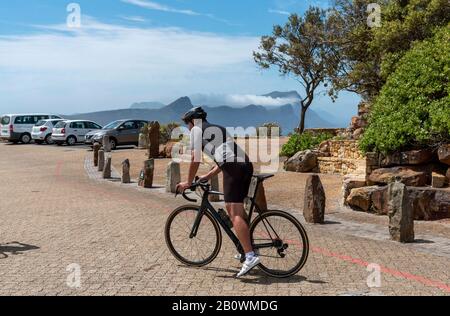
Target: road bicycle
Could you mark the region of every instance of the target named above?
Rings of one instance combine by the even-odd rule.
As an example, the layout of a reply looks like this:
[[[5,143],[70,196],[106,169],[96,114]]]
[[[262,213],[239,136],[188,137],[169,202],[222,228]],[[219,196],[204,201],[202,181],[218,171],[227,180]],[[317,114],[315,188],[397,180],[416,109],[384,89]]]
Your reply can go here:
[[[168,218],[165,228],[165,240],[170,251],[177,260],[186,265],[196,267],[202,267],[212,262],[219,254],[222,244],[222,233],[220,226],[234,244],[240,256],[241,263],[246,259],[243,248],[233,230],[231,221],[223,209],[216,210],[209,200],[210,195],[224,195],[220,192],[211,191],[209,182],[196,179],[188,190],[195,192],[198,188],[202,195],[201,205],[184,205],[174,210]],[[270,174],[253,175],[252,181],[254,184],[246,202],[249,205],[247,219],[250,229],[251,241],[255,251],[260,256],[261,262],[258,267],[269,276],[283,278],[291,276],[299,272],[306,263],[309,252],[309,242],[306,231],[299,221],[289,213],[278,210],[270,210],[264,211],[256,204],[256,195],[258,188],[265,180],[274,176]],[[197,200],[187,197],[186,190],[180,193],[189,202],[197,203]]]

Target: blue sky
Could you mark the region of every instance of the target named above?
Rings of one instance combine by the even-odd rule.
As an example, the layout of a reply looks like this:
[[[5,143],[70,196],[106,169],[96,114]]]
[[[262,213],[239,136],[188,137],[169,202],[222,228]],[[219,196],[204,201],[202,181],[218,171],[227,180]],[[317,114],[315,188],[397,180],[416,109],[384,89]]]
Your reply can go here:
[[[223,0],[78,0],[81,10],[81,28],[69,29],[66,23],[68,13],[65,8],[72,1],[52,0],[0,1],[0,112],[47,111],[70,113],[128,107],[132,102],[157,101],[167,103],[181,96],[198,94],[213,95],[259,95],[275,90],[297,90],[302,94],[301,88],[294,79],[280,77],[275,71],[260,71],[252,59],[252,51],[257,49],[260,37],[270,33],[274,24],[283,24],[291,12],[303,13],[309,5],[328,6],[328,0],[305,1],[297,0]],[[356,96],[344,93],[335,105],[326,97],[319,98],[313,107],[334,113],[339,116],[349,116],[353,114],[358,100]]]

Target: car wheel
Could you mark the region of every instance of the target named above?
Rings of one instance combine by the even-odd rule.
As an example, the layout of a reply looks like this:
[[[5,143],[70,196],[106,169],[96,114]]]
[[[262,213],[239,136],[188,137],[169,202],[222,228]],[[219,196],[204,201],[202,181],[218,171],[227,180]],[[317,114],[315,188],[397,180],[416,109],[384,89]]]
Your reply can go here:
[[[110,146],[111,150],[115,150],[117,146],[117,143],[115,139],[111,139],[110,142]]]
[[[67,145],[71,146],[75,145],[77,141],[75,137],[73,136],[69,136],[66,141],[67,143]]]
[[[48,145],[50,145],[54,144],[53,140],[52,139],[51,134],[50,134],[46,136],[45,141]]]
[[[22,134],[20,139],[21,143],[25,144],[29,144],[31,141],[31,136],[29,134],[25,133],[23,134]]]

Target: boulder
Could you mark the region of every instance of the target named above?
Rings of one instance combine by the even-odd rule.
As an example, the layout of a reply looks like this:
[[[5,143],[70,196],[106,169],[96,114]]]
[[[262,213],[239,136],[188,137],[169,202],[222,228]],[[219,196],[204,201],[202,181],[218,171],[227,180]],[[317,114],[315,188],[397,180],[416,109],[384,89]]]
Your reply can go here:
[[[435,172],[433,172],[432,175],[432,181],[431,186],[434,188],[441,188],[445,186],[446,182],[446,176],[443,175]]]
[[[449,184],[450,186],[450,166],[447,170],[446,175],[446,180],[447,184]]]
[[[310,150],[305,150],[307,151],[302,151],[297,153],[286,161],[284,167],[286,171],[301,172],[308,172],[313,170],[317,165],[317,154]]]
[[[353,130],[357,130],[357,129],[366,127],[368,124],[367,120],[362,117],[358,116],[354,116],[356,117],[352,117],[351,122],[351,129]]]
[[[414,213],[414,219],[419,220],[435,220],[445,218],[450,218],[450,191],[444,189],[424,188],[408,187],[408,191]]]
[[[400,242],[414,242],[414,223],[413,210],[411,205],[407,188],[404,184],[398,181],[396,181],[389,184],[387,191],[388,204],[389,226],[389,232],[391,236],[391,239]]]
[[[418,150],[414,150],[402,152],[397,152],[386,156],[382,156],[380,160],[380,166],[385,167],[393,166],[398,165],[417,165],[424,164],[431,161],[433,158],[433,152],[428,149],[420,149]]]
[[[352,189],[364,187],[366,184],[365,177],[363,176],[352,175],[348,175],[344,177],[342,189],[343,199],[343,204],[347,206],[347,202],[346,200],[348,196],[349,196]]]
[[[346,204],[355,210],[367,212],[371,211],[372,201],[372,196],[375,191],[383,190],[383,187],[375,186],[368,186],[366,187],[356,188],[351,190],[350,194],[346,200]]]
[[[438,157],[441,162],[445,164],[450,165],[450,144],[447,144],[440,146],[438,150]]]
[[[358,128],[353,132],[352,137],[352,138],[358,140],[356,139],[360,139],[364,132],[364,128]]]
[[[309,223],[323,223],[324,221],[326,199],[324,190],[319,175],[312,175],[308,177],[306,182],[304,198],[304,206],[303,213],[305,220]]]
[[[320,152],[320,156],[323,157],[329,157],[330,155],[330,142],[328,141],[323,141],[318,147],[318,151]]]
[[[402,166],[395,167],[387,168],[382,168],[374,170],[370,175],[368,179],[371,183],[380,184],[387,184],[391,182],[396,178],[399,178],[401,182],[408,186],[414,186],[418,187],[427,185],[430,181],[431,174],[428,168],[424,167]]]

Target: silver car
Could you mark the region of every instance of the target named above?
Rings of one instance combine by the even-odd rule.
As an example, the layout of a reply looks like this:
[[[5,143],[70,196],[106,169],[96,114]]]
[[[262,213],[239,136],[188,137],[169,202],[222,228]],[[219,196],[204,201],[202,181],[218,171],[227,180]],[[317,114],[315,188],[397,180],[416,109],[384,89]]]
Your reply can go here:
[[[103,136],[109,136],[111,145],[111,149],[116,149],[117,146],[126,145],[138,145],[139,141],[139,135],[142,129],[148,122],[143,120],[120,120],[112,122],[106,125],[102,130],[98,131],[94,131],[86,134],[85,139],[85,144],[92,146],[95,142],[102,143],[103,139]]]

